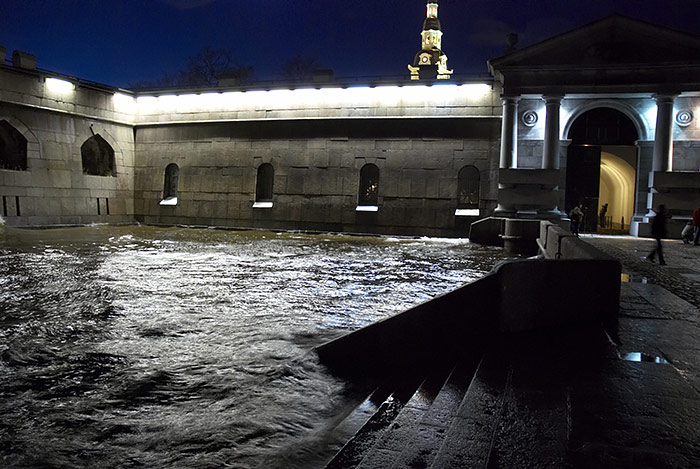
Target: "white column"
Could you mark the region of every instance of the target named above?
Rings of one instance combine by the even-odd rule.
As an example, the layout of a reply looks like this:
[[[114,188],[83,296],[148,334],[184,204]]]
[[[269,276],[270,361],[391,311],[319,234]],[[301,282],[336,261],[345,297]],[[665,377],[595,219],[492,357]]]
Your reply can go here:
[[[503,112],[502,115],[502,127],[501,138],[500,159],[499,168],[504,169],[517,168],[517,117],[519,97],[507,96],[502,97]]]
[[[559,169],[560,128],[560,107],[562,96],[542,96],[545,101],[546,109],[543,155],[542,162],[542,169]]]
[[[657,112],[655,134],[653,158],[652,171],[672,171],[673,147],[672,127],[673,125],[673,108],[676,95],[654,95],[657,105]]]

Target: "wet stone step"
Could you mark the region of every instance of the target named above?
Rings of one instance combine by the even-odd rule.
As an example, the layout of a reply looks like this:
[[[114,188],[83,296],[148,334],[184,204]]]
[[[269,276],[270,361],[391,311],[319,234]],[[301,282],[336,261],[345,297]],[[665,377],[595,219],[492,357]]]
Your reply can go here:
[[[359,464],[366,453],[389,426],[409,400],[421,383],[420,377],[415,376],[409,376],[396,381],[385,383],[369,398],[374,402],[381,402],[376,411],[366,420],[364,424],[333,458],[326,466],[327,469],[342,469],[355,467]]]
[[[404,448],[394,464],[394,468],[415,467],[430,467],[442,444],[449,428],[457,413],[463,399],[472,381],[479,362],[476,357],[466,361],[460,362],[455,368],[428,411],[423,417],[413,438]]]
[[[452,369],[452,363],[448,366],[442,365],[434,369],[426,378],[386,431],[377,439],[376,443],[367,453],[358,467],[364,469],[382,467],[391,467],[399,458],[404,450],[415,441],[417,433],[421,427],[422,423],[427,419],[434,404],[441,395]],[[438,418],[436,413],[433,418]]]
[[[494,437],[502,410],[505,392],[510,373],[501,355],[492,351],[486,353],[481,360],[469,387],[447,432],[440,448],[430,467],[443,469],[448,468],[458,468],[487,467],[492,449]]]

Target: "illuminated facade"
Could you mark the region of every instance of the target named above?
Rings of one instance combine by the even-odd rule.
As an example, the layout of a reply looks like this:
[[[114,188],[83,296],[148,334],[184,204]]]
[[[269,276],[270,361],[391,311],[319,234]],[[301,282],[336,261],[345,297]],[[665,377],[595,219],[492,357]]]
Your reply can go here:
[[[671,214],[669,236],[675,236],[700,202],[700,128],[696,119],[700,97],[700,38],[620,16],[612,16],[548,40],[489,61],[489,69],[501,90],[502,110],[501,143],[497,215],[508,217],[559,218],[577,204],[583,204],[589,224],[588,230],[595,231],[600,207],[608,202],[612,227],[640,235],[649,235],[650,221],[659,205],[664,204]]]
[[[360,86],[356,83],[276,89],[224,88],[141,94],[37,70],[35,58],[15,52],[12,64],[0,65],[0,214],[8,225],[64,225],[98,223],[175,224],[437,236],[466,236],[473,221],[490,216],[561,219],[574,203],[583,203],[594,222],[601,205],[607,202],[611,228],[646,234],[653,207],[665,203],[672,216],[670,234],[700,206],[700,38],[620,17],[612,17],[490,61],[491,82],[454,81],[424,84],[420,81]],[[439,50],[441,40],[436,2],[429,2],[424,44]]]
[[[447,57],[442,51],[442,35],[441,26],[438,17],[438,0],[429,0],[427,4],[427,12],[423,27],[421,34],[421,49],[415,56],[413,65],[409,64],[410,78],[413,80],[428,79],[449,79],[454,70],[447,69]]]

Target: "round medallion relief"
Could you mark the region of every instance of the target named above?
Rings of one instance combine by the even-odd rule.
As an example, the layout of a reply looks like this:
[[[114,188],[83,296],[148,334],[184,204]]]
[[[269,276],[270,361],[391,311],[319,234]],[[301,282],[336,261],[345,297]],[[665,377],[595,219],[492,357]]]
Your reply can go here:
[[[690,125],[694,118],[692,111],[687,109],[677,111],[675,118],[676,123],[680,126],[684,127]]]
[[[529,110],[524,112],[522,116],[522,120],[523,124],[529,127],[531,127],[535,125],[538,121],[538,115],[535,111],[531,110]]]

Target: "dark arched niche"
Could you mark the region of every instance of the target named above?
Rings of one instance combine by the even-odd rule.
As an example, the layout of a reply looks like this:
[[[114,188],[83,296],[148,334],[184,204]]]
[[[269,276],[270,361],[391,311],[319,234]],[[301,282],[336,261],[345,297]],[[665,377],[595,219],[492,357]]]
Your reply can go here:
[[[480,173],[477,167],[469,165],[462,168],[458,175],[458,209],[475,209],[479,208],[480,190]]]
[[[27,139],[14,127],[5,120],[0,120],[0,169],[19,170],[27,170]]]
[[[262,163],[257,170],[256,189],[256,193],[255,202],[269,202],[273,200],[274,174],[274,169],[272,165],[268,163]]]
[[[107,141],[98,134],[89,138],[82,144],[81,148],[82,166],[84,174],[100,176],[116,176],[114,151]]]
[[[378,194],[379,168],[375,165],[370,163],[363,166],[360,173],[360,181],[358,199],[358,205],[363,206],[378,206]]]
[[[179,168],[177,164],[173,163],[167,165],[165,171],[163,198],[166,199],[175,197],[179,197],[178,196]]]

